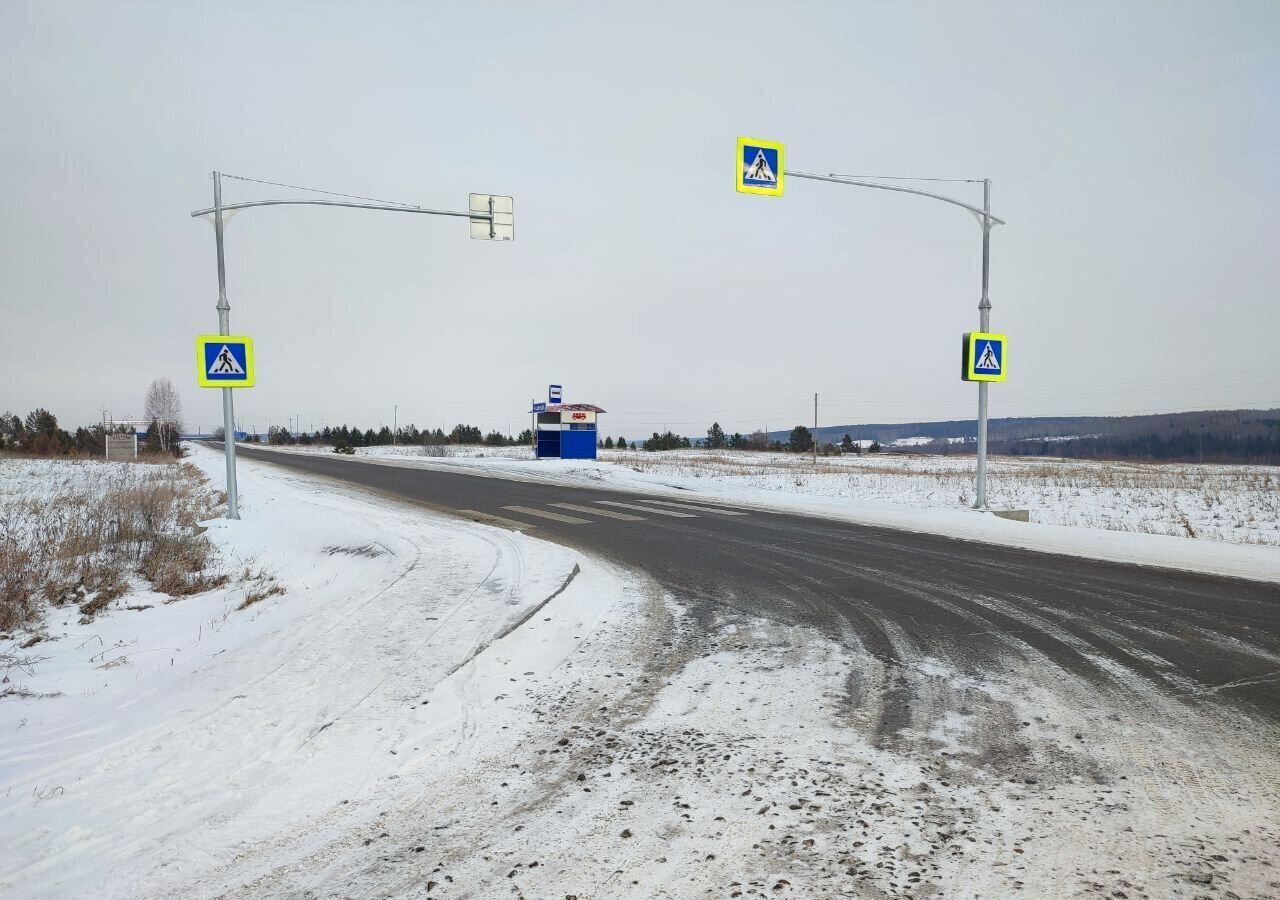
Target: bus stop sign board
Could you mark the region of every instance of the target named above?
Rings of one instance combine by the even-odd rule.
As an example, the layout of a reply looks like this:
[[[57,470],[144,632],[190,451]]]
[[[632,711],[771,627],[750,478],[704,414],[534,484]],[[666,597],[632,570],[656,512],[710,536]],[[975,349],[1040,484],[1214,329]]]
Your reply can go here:
[[[198,382],[201,387],[224,388],[243,388],[255,386],[255,370],[252,338],[244,335],[199,335],[196,339],[196,354]]]

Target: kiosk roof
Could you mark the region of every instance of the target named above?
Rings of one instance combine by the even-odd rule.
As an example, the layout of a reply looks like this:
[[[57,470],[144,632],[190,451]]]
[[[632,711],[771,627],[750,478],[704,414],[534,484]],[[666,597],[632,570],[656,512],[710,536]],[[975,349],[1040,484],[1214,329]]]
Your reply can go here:
[[[601,407],[590,404],[549,404],[545,404],[545,409],[536,411],[551,413],[564,412],[585,412],[606,413],[607,411]]]

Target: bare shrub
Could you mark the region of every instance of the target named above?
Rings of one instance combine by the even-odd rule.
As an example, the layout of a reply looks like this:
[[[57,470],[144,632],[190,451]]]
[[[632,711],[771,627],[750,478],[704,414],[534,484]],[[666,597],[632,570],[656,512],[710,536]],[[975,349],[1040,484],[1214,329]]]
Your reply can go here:
[[[323,551],[327,556],[344,555],[368,558],[376,558],[387,554],[391,552],[381,545],[368,544],[361,546],[339,546],[333,545],[324,547]]]
[[[206,590],[213,586],[212,579],[204,574],[210,562],[214,550],[205,537],[187,533],[157,533],[147,543],[138,564],[138,573],[147,579],[157,591],[176,597],[188,595]]]
[[[52,469],[34,469],[15,480],[27,489],[0,493],[0,629],[10,630],[37,622],[42,605],[78,605],[85,623],[128,591],[131,574],[146,578],[156,590],[177,598],[224,584],[227,576],[211,571],[215,560],[211,544],[194,530],[194,522],[216,515],[219,503],[201,473],[190,465],[171,462],[167,465],[95,462],[57,462]]]
[[[285,588],[277,583],[272,582],[268,585],[258,587],[250,590],[246,595],[243,601],[237,609],[243,610],[254,604],[273,596],[285,594]]]
[[[35,615],[34,595],[39,585],[36,562],[30,551],[18,544],[13,535],[7,532],[0,537],[0,630],[7,632],[26,625]]]

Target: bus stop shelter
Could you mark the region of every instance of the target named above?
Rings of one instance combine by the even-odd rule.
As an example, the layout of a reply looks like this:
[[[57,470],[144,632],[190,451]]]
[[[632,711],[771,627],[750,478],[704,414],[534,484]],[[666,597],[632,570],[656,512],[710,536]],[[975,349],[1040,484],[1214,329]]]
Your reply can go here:
[[[535,454],[537,458],[592,459],[597,458],[597,416],[606,412],[603,408],[589,404],[539,404],[530,411],[535,417],[536,433]]]

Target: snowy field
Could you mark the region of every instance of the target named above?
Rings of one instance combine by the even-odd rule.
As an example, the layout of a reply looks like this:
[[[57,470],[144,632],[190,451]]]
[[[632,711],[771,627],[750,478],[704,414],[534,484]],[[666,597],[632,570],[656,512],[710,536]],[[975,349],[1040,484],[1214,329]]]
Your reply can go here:
[[[971,512],[975,460],[971,457],[900,454],[867,454],[812,458],[795,454],[689,450],[657,452],[603,450],[597,461],[533,460],[527,448],[448,447],[446,457],[424,456],[419,447],[378,447],[358,450],[358,459],[566,484],[584,484],[687,496],[691,492],[729,503],[797,512],[1100,559],[1156,565],[1273,581],[1280,580],[1280,467],[1095,462],[1040,458],[994,457],[989,464],[988,495],[991,508],[1029,510],[1030,523],[1017,523]],[[297,447],[279,452],[330,452],[325,448]]]
[[[995,509],[1029,509],[1032,522],[1263,545],[1280,546],[1280,467],[1205,466],[993,456],[988,465],[988,504]],[[603,454],[606,459],[655,475],[714,479],[754,488],[928,508],[965,507],[972,504],[975,464],[973,457],[870,454],[818,458],[817,465],[791,454],[709,453],[682,451],[654,454],[628,452]]]
[[[947,897],[1275,897],[1280,791],[1275,735],[1225,706],[1180,702],[1117,663],[1102,686],[1035,656],[992,660],[981,677],[908,650],[893,669],[862,649],[854,633],[837,642],[806,627],[695,617],[644,577],[527,536],[396,505],[325,480],[242,459],[242,522],[211,521],[209,535],[225,561],[271,572],[285,590],[241,611],[246,585],[233,585],[135,612],[126,601],[85,626],[51,615],[48,636],[6,669],[29,696],[0,703],[0,896],[126,898],[424,898]],[[915,697],[909,722],[885,730],[892,696]],[[217,482],[221,455],[195,447],[193,460]]]

